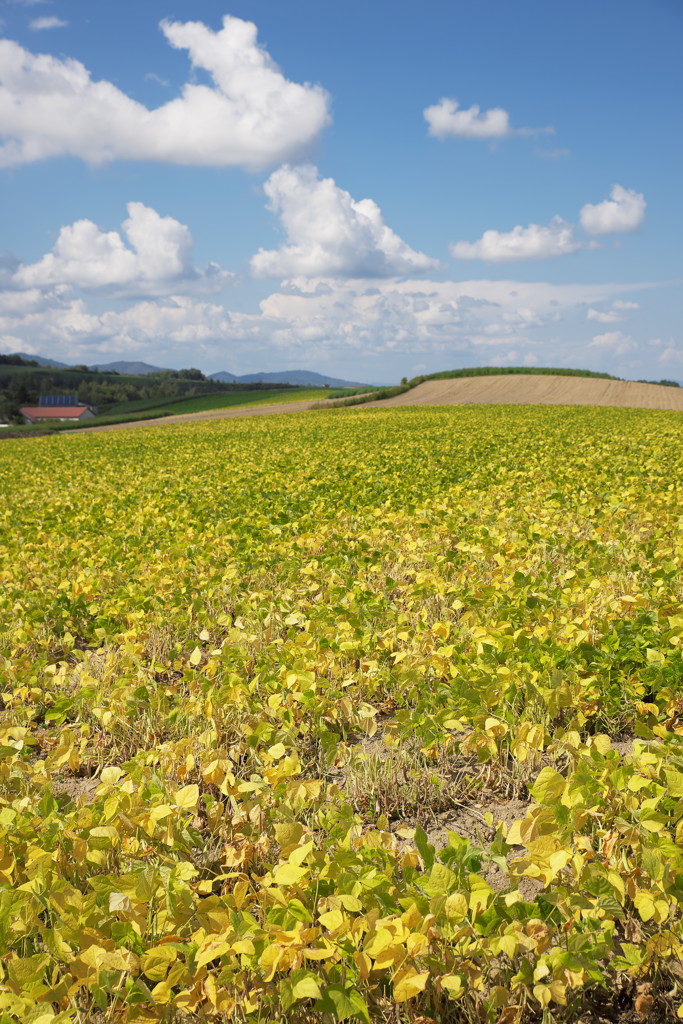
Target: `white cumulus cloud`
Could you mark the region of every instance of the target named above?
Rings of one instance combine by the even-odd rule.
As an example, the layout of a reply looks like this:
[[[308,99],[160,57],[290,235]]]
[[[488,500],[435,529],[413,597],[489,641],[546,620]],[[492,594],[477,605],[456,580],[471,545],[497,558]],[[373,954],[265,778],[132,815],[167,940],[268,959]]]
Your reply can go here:
[[[468,108],[461,108],[457,100],[444,97],[436,104],[428,107],[422,112],[428,124],[428,133],[440,139],[450,136],[474,139],[499,139],[514,135],[532,135],[541,132],[553,132],[551,128],[537,129],[522,128],[516,129],[511,126],[508,112],[501,107],[492,108],[482,112],[479,105],[474,105]]]
[[[601,235],[615,233],[626,233],[635,231],[642,225],[645,216],[646,202],[643,194],[625,188],[617,184],[612,187],[609,199],[597,204],[585,204],[580,211],[580,223],[586,232],[593,235]]]
[[[638,303],[619,300],[615,300],[611,305],[611,309],[607,310],[600,310],[593,308],[587,309],[586,318],[589,320],[605,324],[621,322],[625,319],[622,313],[639,309],[640,307]]]
[[[485,260],[491,262],[509,262],[543,258],[570,254],[581,248],[581,244],[574,238],[572,226],[559,217],[555,217],[548,225],[532,224],[526,227],[516,226],[511,232],[502,232],[492,229],[485,231],[480,239],[472,243],[466,242],[458,242],[450,245],[450,252],[455,258]]]
[[[67,26],[69,23],[55,16],[46,16],[33,19],[29,22],[29,29],[33,31],[48,30]]]
[[[587,320],[607,324],[621,322],[623,318],[618,311],[613,309],[604,311],[598,310],[593,308],[589,308],[586,313]]]
[[[622,355],[634,350],[638,347],[633,338],[618,331],[613,331],[594,336],[588,347],[607,350],[616,354]]]
[[[252,272],[259,277],[323,276],[362,277],[387,277],[404,275],[436,268],[439,262],[422,253],[415,251],[385,224],[379,206],[371,199],[355,200],[331,178],[320,179],[316,168],[310,165],[295,167],[285,165],[274,172],[264,186],[271,210],[279,215],[288,243],[276,250],[259,250],[251,259]]]
[[[122,233],[115,231],[104,232],[92,221],[83,219],[61,228],[54,248],[36,263],[20,266],[10,281],[16,287],[30,289],[66,285],[84,289],[108,289],[123,293],[159,293],[182,290],[205,290],[224,287],[232,275],[213,264],[203,271],[196,270],[192,261],[193,240],[189,228],[171,217],[163,217],[153,209],[137,201],[127,205],[128,219],[122,223]]]
[[[78,61],[31,53],[11,40],[0,41],[0,166],[13,166],[65,155],[76,156],[96,165],[115,159],[162,161],[187,165],[240,166],[253,170],[287,159],[308,145],[329,121],[329,95],[319,86],[288,81],[258,42],[255,24],[225,15],[222,28],[215,32],[201,22],[162,22],[161,29],[172,47],[188,51],[192,66],[210,74],[212,85],[188,82],[177,97],[152,110],[134,100],[108,81],[94,81],[86,67]]]

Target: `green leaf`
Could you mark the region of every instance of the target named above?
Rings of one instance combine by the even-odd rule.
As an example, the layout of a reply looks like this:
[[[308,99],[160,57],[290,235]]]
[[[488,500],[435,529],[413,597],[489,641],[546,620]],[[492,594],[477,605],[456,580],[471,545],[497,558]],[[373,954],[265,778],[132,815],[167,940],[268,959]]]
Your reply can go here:
[[[457,875],[445,865],[438,862],[433,865],[428,875],[424,877],[420,880],[420,885],[424,892],[431,896],[444,895],[454,890],[457,884]]]
[[[542,769],[530,791],[533,798],[538,804],[548,804],[553,802],[559,798],[564,791],[565,785],[565,778],[558,772],[549,765]]]
[[[369,1012],[366,1003],[356,990],[338,985],[330,985],[325,988],[322,998],[317,1001],[314,1008],[318,1011],[331,1014],[337,1020],[342,1021],[354,1017],[370,1024]]]
[[[435,847],[429,843],[427,835],[422,828],[418,825],[415,831],[414,838],[415,844],[428,871],[433,866],[435,858]]]
[[[291,981],[293,998],[297,1000],[302,999],[321,999],[320,980],[315,974],[310,972],[300,971],[292,972]]]
[[[671,769],[665,769],[665,773],[669,795],[678,798],[683,797],[683,772],[678,771]]]

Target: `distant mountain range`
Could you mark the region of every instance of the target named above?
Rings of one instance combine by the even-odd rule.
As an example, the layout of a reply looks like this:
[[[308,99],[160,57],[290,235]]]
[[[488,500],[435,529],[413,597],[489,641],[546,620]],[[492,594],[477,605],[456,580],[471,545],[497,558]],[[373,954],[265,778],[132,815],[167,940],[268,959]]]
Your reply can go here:
[[[93,370],[138,376],[142,376],[160,372],[164,369],[141,361],[116,361],[104,364],[93,364],[88,367]]]
[[[302,370],[293,370],[289,371],[269,372],[260,372],[236,376],[227,371],[221,371],[210,374],[210,379],[225,382],[250,383],[278,383],[303,386],[332,387],[352,387],[365,386],[359,382],[354,382],[319,374],[315,372]]]
[[[64,363],[37,355],[20,352],[12,353],[11,354],[27,361],[33,361],[42,366],[64,369],[68,368],[68,364]]]
[[[292,370],[290,371],[262,372],[240,375],[235,375],[227,371],[220,371],[207,375],[209,379],[221,382],[248,383],[265,383],[320,387],[358,387],[366,385],[303,370]],[[161,372],[164,368],[138,361],[113,361],[115,362],[93,364],[87,367],[91,370],[115,372],[128,375],[141,376]],[[12,354],[27,360],[32,360],[42,366],[64,369],[69,368],[69,364],[37,355],[18,352]]]

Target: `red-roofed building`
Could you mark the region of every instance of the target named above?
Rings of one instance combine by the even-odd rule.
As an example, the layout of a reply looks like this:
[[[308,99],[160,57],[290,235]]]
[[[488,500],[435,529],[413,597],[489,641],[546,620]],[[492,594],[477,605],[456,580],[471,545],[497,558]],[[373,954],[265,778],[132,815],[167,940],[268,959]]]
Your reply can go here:
[[[21,407],[20,411],[26,424],[33,424],[41,422],[70,421],[79,421],[94,418],[95,414],[90,406],[85,404],[70,405],[63,405],[28,407],[30,406]]]

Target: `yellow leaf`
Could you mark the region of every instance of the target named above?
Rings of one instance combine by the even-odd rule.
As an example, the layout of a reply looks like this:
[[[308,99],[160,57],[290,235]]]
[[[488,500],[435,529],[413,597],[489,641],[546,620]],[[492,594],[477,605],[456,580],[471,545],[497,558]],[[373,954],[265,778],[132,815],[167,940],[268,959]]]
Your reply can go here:
[[[195,810],[197,806],[199,798],[199,788],[195,783],[184,787],[176,791],[174,795],[175,802],[182,810]]]
[[[269,748],[267,752],[268,754],[273,760],[277,760],[283,757],[286,753],[286,749],[283,743],[279,742]]]
[[[394,976],[393,998],[396,1003],[404,1002],[414,997],[424,990],[429,976],[429,971],[424,971],[419,973],[411,966],[400,971]]]
[[[548,1006],[552,999],[552,991],[549,985],[542,984],[538,984],[534,986],[533,991],[534,996],[539,1002],[543,1008]]]
[[[291,853],[288,859],[289,863],[296,866],[301,865],[306,858],[313,849],[314,845],[313,841],[309,841],[309,842],[298,847]]]
[[[444,975],[439,978],[439,980],[441,987],[446,989],[453,997],[457,998],[463,990],[463,982],[461,976],[450,974],[452,975]]]
[[[254,955],[256,951],[253,942],[249,939],[242,939],[244,940],[239,940],[233,943],[230,952],[240,955]]]
[[[192,652],[189,658],[189,663],[194,667],[198,666],[201,662],[202,658],[202,649],[197,646]]]
[[[287,863],[277,868],[273,875],[274,880],[277,885],[294,885],[307,875],[310,870],[306,867],[299,867],[293,864]]]
[[[124,773],[120,767],[116,766],[109,766],[102,770],[100,777],[102,783],[109,786],[115,785]]]
[[[402,943],[396,943],[383,950],[375,957],[374,969],[385,969],[391,966],[400,966],[404,961],[408,955],[408,950]]]
[[[282,856],[286,857],[298,846],[304,830],[302,825],[296,821],[289,823],[276,823],[274,827],[276,841],[281,849]]]
[[[340,910],[336,909],[320,915],[319,920],[322,925],[330,931],[334,931],[341,927],[348,920]]]
[[[455,893],[448,896],[445,903],[445,912],[449,920],[459,921],[467,916],[469,909],[469,904],[465,895],[461,893]]]
[[[363,909],[363,905],[359,899],[353,895],[343,894],[339,894],[337,898],[338,898],[346,911],[360,913]]]
[[[122,912],[130,912],[132,908],[132,904],[130,898],[126,894],[118,892],[112,892],[109,896],[109,909],[111,913]]]
[[[311,974],[307,974],[292,984],[292,993],[295,999],[320,999],[322,994],[318,981],[315,975]]]
[[[231,949],[231,943],[224,938],[211,935],[204,940],[197,952],[196,965],[198,968],[223,955],[227,954]]]
[[[141,970],[150,981],[160,981],[165,978],[170,964],[177,959],[177,951],[169,945],[164,945],[151,948],[143,955],[140,962]]]

